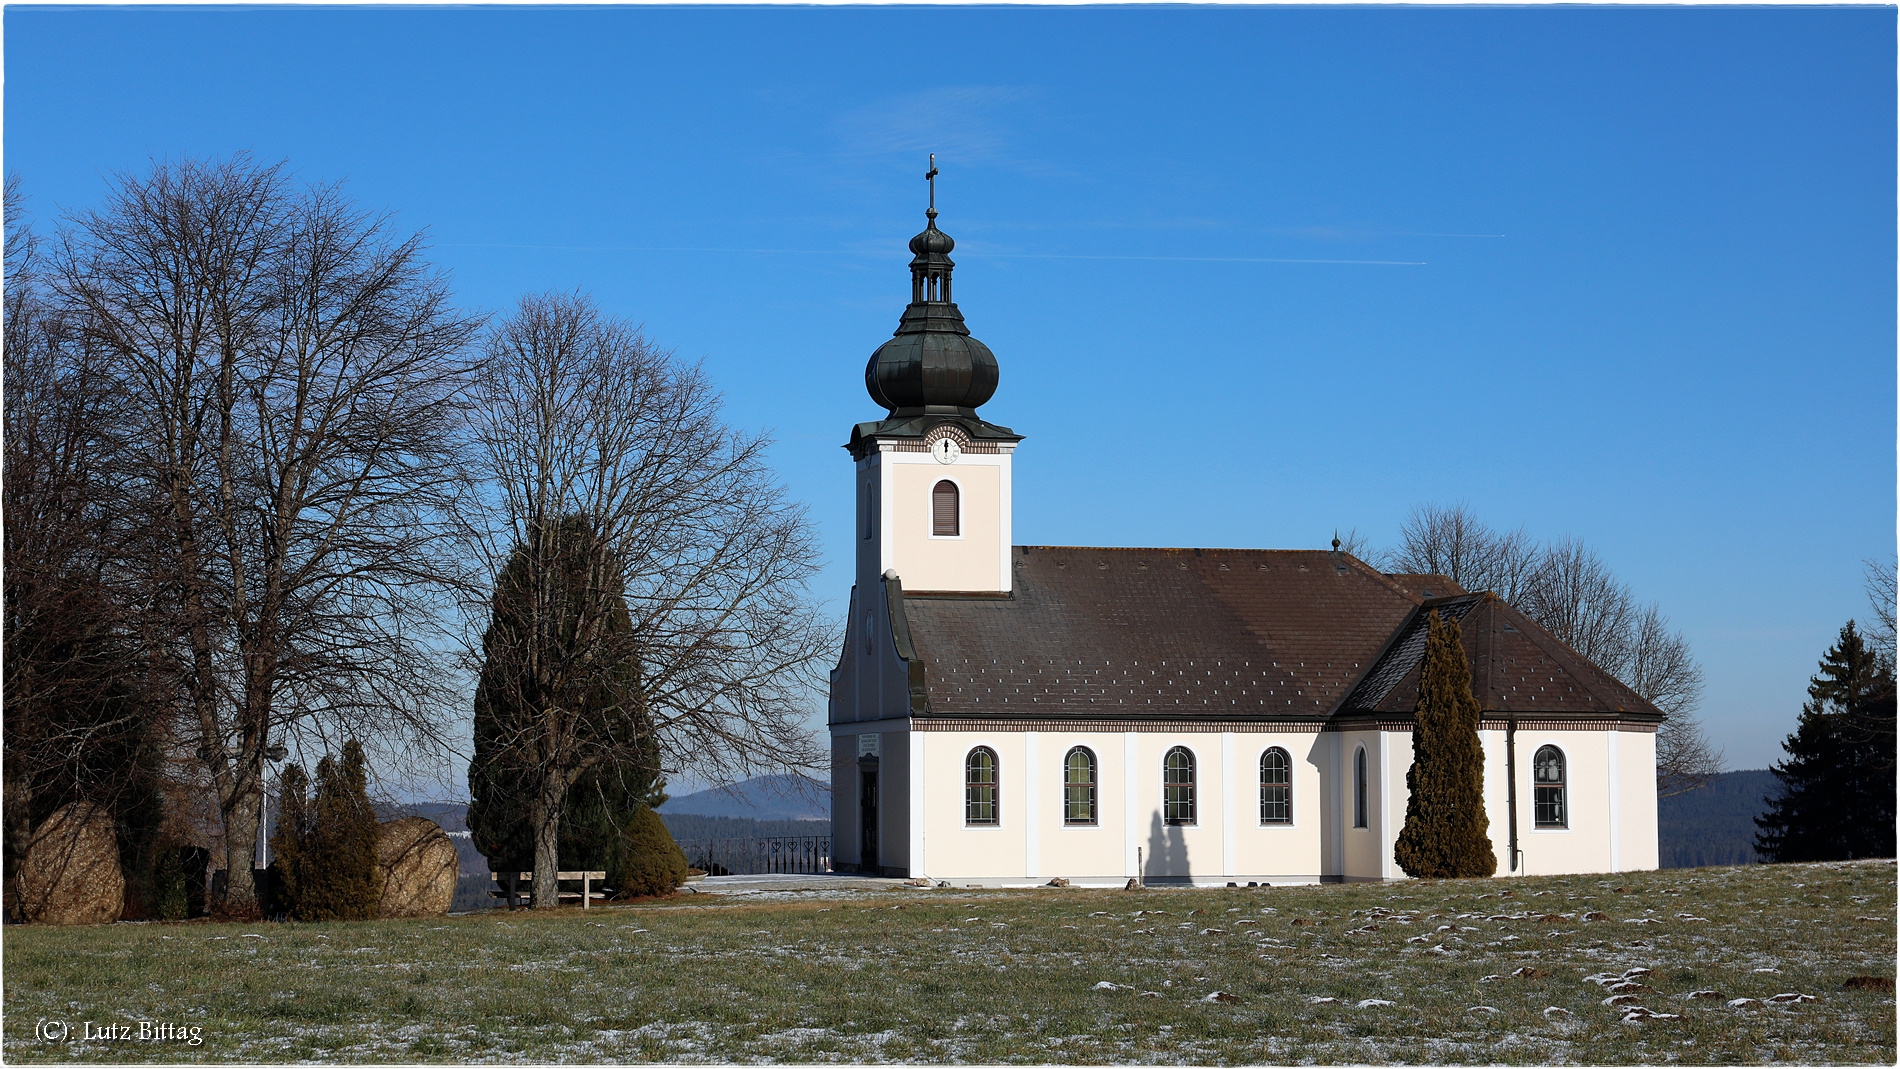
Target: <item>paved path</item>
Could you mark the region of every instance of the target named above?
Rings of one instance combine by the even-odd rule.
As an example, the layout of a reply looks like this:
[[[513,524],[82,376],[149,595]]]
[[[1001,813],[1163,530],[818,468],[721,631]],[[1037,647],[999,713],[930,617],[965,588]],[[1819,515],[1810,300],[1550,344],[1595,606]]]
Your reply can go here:
[[[835,874],[748,874],[708,877],[696,883],[686,885],[682,890],[702,893],[733,894],[798,891],[861,891],[882,890],[903,885],[905,881],[895,878]]]

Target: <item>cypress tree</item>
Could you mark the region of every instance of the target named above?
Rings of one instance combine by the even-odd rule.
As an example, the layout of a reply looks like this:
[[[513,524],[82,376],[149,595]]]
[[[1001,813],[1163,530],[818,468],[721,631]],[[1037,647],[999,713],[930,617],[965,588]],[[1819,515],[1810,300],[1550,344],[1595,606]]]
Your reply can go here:
[[[1480,708],[1471,688],[1469,664],[1461,643],[1460,627],[1456,619],[1442,620],[1435,609],[1428,618],[1428,634],[1412,736],[1414,757],[1406,776],[1410,795],[1404,824],[1395,846],[1395,859],[1409,876],[1432,878],[1489,877],[1496,872],[1496,858],[1489,837],[1483,794],[1483,754],[1478,735]]]
[[[1756,851],[1766,860],[1775,862],[1820,861],[1895,856],[1895,683],[1891,666],[1869,647],[1851,620],[1821,661],[1795,729],[1782,744],[1788,758],[1772,767],[1783,791],[1757,819]]]
[[[531,800],[546,776],[573,776],[562,791],[557,836],[558,869],[626,870],[635,840],[627,835],[637,811],[660,795],[658,747],[642,699],[640,674],[623,587],[599,583],[597,535],[585,517],[567,517],[555,525],[539,568],[526,545],[517,546],[496,582],[490,626],[484,638],[485,659],[474,701],[474,755],[469,768],[470,803],[466,819],[475,845],[496,872],[532,870],[536,841],[530,819]],[[572,701],[580,728],[571,742],[577,769],[554,768],[542,754],[542,707]],[[547,667],[605,650],[609,659],[584,673],[587,686],[575,701],[549,682]],[[583,617],[603,618],[609,640],[596,649],[577,651],[566,646]],[[552,621],[533,619],[537,610]]]

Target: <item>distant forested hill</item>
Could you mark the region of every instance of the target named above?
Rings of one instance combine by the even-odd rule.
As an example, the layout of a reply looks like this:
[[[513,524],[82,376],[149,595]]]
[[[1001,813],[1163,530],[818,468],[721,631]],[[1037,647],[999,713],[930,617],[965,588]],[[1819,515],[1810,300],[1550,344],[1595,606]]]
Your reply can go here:
[[[828,783],[796,775],[775,775],[754,778],[729,786],[673,797],[660,806],[660,814],[668,819],[681,814],[772,821],[811,819],[828,820],[830,815],[830,788]]]
[[[1765,797],[1779,793],[1779,782],[1769,770],[1746,770],[1720,774],[1704,789],[1658,800],[1660,867],[1675,868],[1759,863],[1752,844],[1757,830],[1752,820],[1766,809]]]

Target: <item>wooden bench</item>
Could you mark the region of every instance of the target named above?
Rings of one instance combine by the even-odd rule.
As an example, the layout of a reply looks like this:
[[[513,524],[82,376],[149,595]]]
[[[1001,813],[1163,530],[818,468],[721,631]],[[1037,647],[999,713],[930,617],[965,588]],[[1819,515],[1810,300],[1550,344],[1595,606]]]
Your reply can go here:
[[[606,872],[597,871],[559,871],[556,875],[557,880],[577,880],[581,882],[582,888],[580,892],[557,892],[557,898],[566,900],[579,899],[583,909],[588,909],[592,899],[605,900],[606,895],[591,892],[591,882],[598,880],[605,880]],[[533,873],[524,871],[517,874],[517,884],[532,884]],[[497,889],[490,892],[491,897],[507,897],[509,893],[506,889]],[[500,882],[502,873],[491,873],[491,879]]]

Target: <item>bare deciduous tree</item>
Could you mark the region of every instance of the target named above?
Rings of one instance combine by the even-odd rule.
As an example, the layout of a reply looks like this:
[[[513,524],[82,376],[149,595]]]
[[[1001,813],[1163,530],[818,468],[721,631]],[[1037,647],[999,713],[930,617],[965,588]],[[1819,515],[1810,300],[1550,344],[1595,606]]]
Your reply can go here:
[[[480,324],[450,309],[445,285],[423,260],[419,237],[395,238],[386,220],[364,216],[332,188],[294,190],[279,168],[238,159],[158,164],[146,176],[120,176],[104,209],[75,217],[59,249],[56,289],[112,361],[128,420],[118,453],[130,480],[127,576],[138,581],[147,647],[177,683],[183,736],[210,769],[226,831],[227,903],[248,909],[266,749],[286,732],[439,741],[444,699],[439,658],[429,655],[454,563],[440,552],[441,520],[455,492],[455,430],[469,366],[461,356]]]
[[[1895,617],[1897,596],[1900,592],[1896,583],[1896,561],[1892,556],[1883,561],[1865,560],[1865,588],[1874,613],[1874,626],[1866,629],[1867,641],[1885,660],[1891,671],[1895,661],[1896,645]]]
[[[517,628],[530,633],[561,628],[564,634],[516,644],[517,649],[561,651],[497,677],[525,680],[511,700],[526,707],[506,743],[537,786],[528,802],[534,839],[534,903],[553,905],[559,829],[565,789],[587,770],[650,759],[652,741],[603,726],[626,711],[556,698],[587,692],[588,673],[631,663],[636,701],[669,769],[689,768],[717,778],[764,769],[811,767],[820,757],[803,724],[817,680],[814,668],[834,645],[833,634],[804,593],[820,554],[804,510],[790,503],[765,467],[766,438],[734,431],[721,421],[719,397],[697,367],[679,363],[626,324],[603,317],[583,295],[530,296],[490,337],[474,417],[488,512],[472,529],[493,577],[518,553],[532,580],[515,583]],[[586,552],[592,587],[617,596],[583,599],[581,609],[558,591],[563,554]],[[613,624],[623,590],[627,624]],[[587,537],[558,537],[577,523]]]
[[[1389,572],[1445,575],[1468,591],[1491,591],[1516,604],[1537,565],[1537,551],[1522,529],[1498,534],[1480,521],[1465,503],[1444,507],[1428,505],[1413,508],[1401,528],[1401,544],[1381,560],[1381,566]]]
[[[1387,571],[1445,574],[1468,590],[1496,592],[1562,641],[1629,686],[1667,715],[1656,740],[1659,795],[1671,795],[1698,788],[1722,770],[1722,752],[1710,743],[1695,714],[1704,681],[1685,636],[1672,630],[1657,605],[1642,607],[1595,553],[1575,538],[1537,547],[1522,530],[1499,536],[1461,504],[1449,507],[1423,506],[1413,510],[1402,529],[1402,545],[1386,557]]]
[[[1638,614],[1628,588],[1616,579],[1598,555],[1578,540],[1566,539],[1549,545],[1538,559],[1530,580],[1513,603],[1570,647],[1618,676],[1631,657]]]
[[[150,711],[139,701],[140,673],[123,634],[126,613],[107,582],[118,519],[113,503],[110,433],[119,409],[107,370],[69,318],[46,301],[40,280],[37,241],[24,222],[18,178],[6,181],[6,279],[3,347],[6,401],[4,470],[5,618],[4,813],[9,904],[17,901],[12,881],[34,825],[66,802],[102,803],[119,817],[138,804],[133,793],[154,791],[150,754],[159,742]]]

